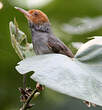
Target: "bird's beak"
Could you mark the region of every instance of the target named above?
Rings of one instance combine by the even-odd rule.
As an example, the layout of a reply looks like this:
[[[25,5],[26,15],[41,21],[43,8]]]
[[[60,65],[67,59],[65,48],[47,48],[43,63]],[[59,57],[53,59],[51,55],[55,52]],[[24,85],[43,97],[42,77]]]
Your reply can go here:
[[[14,8],[18,10],[22,13],[28,18],[31,16],[28,11],[25,10],[21,8],[17,7]]]

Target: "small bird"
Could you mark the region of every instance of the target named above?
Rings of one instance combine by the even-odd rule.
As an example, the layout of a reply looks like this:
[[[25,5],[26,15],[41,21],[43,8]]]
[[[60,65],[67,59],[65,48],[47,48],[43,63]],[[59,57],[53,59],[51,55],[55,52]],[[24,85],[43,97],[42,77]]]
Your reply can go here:
[[[28,21],[30,27],[32,38],[33,47],[36,55],[46,54],[53,53],[63,54],[69,57],[73,58],[74,56],[69,48],[58,38],[54,35],[51,29],[51,26],[48,18],[46,14],[45,15],[42,11],[35,9],[34,9],[27,11],[21,8],[18,7],[14,7],[18,10],[24,14]]]
[[[42,11],[35,9],[34,9],[27,11],[21,8],[17,7],[14,7],[22,13],[24,14],[28,21],[31,32],[32,37],[32,41],[35,54],[38,55],[53,53],[62,54],[67,56],[73,58],[74,56],[69,48],[58,38],[54,35],[51,29],[51,26],[48,18],[46,14],[45,15]],[[37,89],[41,90],[43,89],[41,85],[38,83],[37,82],[36,88],[39,88]]]

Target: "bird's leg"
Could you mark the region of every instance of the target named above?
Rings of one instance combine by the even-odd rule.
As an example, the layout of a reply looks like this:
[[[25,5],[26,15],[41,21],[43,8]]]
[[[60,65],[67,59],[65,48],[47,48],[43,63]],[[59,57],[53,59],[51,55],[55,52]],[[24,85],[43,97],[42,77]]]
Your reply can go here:
[[[25,91],[26,88],[26,75],[23,75],[23,87]]]

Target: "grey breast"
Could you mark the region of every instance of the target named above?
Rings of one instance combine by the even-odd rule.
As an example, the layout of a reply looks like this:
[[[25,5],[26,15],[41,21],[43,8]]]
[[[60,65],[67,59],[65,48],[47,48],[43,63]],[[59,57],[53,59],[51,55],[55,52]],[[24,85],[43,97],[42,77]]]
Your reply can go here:
[[[41,32],[39,33],[34,33],[36,34],[32,36],[33,44],[34,49],[35,53],[35,54],[40,55],[41,54],[45,54],[52,53],[52,52],[48,47],[48,33]]]

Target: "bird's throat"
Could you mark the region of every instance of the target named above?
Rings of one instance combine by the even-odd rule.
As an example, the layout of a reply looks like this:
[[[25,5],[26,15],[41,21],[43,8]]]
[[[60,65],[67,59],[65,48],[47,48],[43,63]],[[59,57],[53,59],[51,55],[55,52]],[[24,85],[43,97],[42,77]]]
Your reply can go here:
[[[31,31],[36,31],[49,33],[51,32],[51,28],[49,23],[47,22],[48,23],[38,24],[34,24],[34,23],[29,21],[29,24]]]

